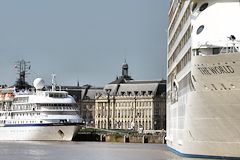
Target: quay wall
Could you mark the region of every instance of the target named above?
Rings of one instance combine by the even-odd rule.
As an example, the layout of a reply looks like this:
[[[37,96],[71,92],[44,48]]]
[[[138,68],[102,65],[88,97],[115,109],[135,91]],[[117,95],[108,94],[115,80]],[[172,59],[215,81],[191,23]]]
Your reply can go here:
[[[164,144],[165,142],[165,135],[166,135],[165,131],[161,131],[161,132],[154,133],[140,134],[136,133],[132,134],[128,134],[110,133],[99,133],[89,132],[91,133],[85,132],[79,132],[73,139],[73,141],[91,141],[108,142],[127,143],[155,143]]]
[[[105,142],[110,142],[127,143],[157,143],[164,144],[165,142],[165,136],[159,135],[129,135],[131,136],[124,135],[126,136],[118,135],[102,135],[105,136]]]

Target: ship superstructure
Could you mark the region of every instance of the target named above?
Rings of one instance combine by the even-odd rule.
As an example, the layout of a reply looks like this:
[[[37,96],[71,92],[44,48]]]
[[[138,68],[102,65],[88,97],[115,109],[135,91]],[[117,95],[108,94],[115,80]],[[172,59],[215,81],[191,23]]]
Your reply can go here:
[[[168,146],[182,155],[196,157],[207,157],[211,158],[222,157],[240,157],[240,121],[239,117],[240,109],[240,53],[239,49],[240,31],[240,22],[237,20],[240,15],[240,0],[171,0],[169,13],[168,42],[168,78],[167,91],[168,95],[167,102],[167,136],[166,138]]]
[[[75,101],[67,92],[63,91],[54,91],[56,90],[45,91],[43,90],[44,84],[42,78],[37,78],[34,82],[34,86],[37,91],[31,91],[27,90],[21,91],[16,92],[14,88],[7,88],[1,89],[0,94],[0,140],[71,140],[78,130],[80,124],[82,120],[79,116],[79,109]]]

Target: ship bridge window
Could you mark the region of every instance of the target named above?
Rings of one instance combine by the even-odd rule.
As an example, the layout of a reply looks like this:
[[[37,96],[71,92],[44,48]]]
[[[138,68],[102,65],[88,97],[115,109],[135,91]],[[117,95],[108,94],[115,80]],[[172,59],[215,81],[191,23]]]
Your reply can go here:
[[[199,9],[199,11],[203,11],[208,7],[208,3],[205,3],[201,5]]]
[[[16,97],[18,98],[14,98],[13,102],[16,103],[23,103],[28,102],[29,97]]]
[[[68,96],[66,94],[60,93],[49,93],[49,97],[56,98],[66,98]]]
[[[201,25],[197,30],[197,34],[199,34],[203,31],[204,27],[204,25]]]

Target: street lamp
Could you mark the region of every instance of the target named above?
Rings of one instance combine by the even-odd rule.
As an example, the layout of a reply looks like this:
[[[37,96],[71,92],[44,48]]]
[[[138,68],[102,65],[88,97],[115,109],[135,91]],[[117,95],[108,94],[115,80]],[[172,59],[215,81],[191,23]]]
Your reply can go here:
[[[107,104],[108,102],[107,111],[107,129],[110,129],[110,90],[106,90],[107,96]]]
[[[133,114],[134,112],[133,117],[133,126],[134,130],[136,130],[136,126],[135,122],[136,116],[136,94],[135,92],[134,101],[134,110]]]

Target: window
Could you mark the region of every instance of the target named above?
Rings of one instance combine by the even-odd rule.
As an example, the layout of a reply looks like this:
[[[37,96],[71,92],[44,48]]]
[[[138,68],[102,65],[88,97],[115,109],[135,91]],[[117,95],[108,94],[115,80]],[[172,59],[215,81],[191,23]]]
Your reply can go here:
[[[192,12],[195,10],[198,4],[196,3],[194,3],[192,7]]]
[[[61,93],[49,93],[49,97],[56,98],[66,98],[67,96],[67,94]],[[47,94],[46,93],[46,95],[47,95]]]
[[[138,91],[134,91],[135,96],[137,96],[138,95]]]
[[[221,50],[220,48],[213,48],[213,52],[214,56],[215,54],[219,54]]]
[[[199,9],[199,11],[203,11],[204,10],[208,7],[208,3],[205,3],[201,5]]]
[[[201,25],[197,30],[197,34],[199,34],[203,31],[204,27],[204,25]]]

